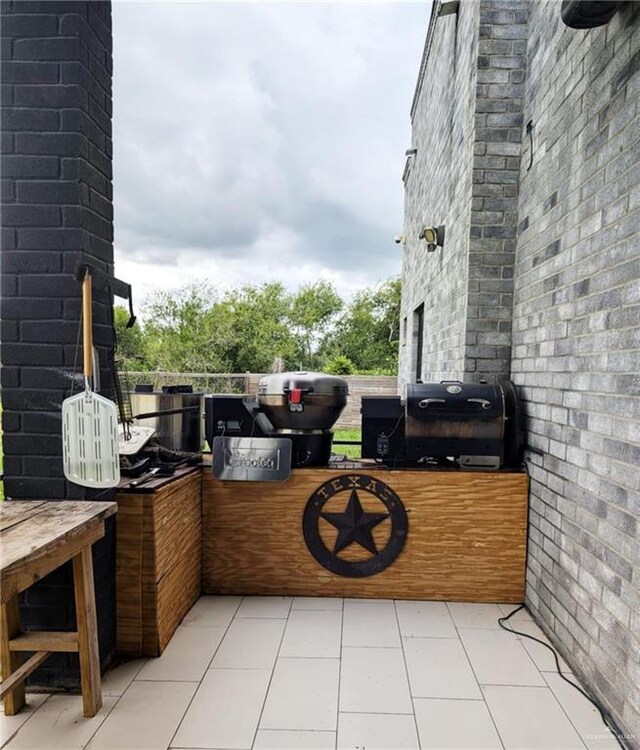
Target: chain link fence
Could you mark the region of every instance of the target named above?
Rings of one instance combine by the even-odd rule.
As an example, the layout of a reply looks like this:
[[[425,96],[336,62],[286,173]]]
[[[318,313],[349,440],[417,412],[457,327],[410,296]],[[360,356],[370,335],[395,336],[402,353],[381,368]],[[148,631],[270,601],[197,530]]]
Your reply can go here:
[[[164,386],[191,385],[195,392],[226,394],[249,394],[253,376],[249,374],[225,373],[178,373],[158,371],[151,371],[147,372],[121,372],[121,378],[123,386],[126,390],[134,391],[137,385],[151,385],[154,391],[160,391]]]

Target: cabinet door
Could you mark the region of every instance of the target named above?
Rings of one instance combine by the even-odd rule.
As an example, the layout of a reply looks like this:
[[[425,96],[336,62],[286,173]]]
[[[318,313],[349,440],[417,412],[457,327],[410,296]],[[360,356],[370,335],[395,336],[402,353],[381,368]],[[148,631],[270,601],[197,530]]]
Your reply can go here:
[[[155,567],[153,573],[157,584],[173,569],[182,556],[195,548],[200,550],[201,538],[201,473],[197,471],[173,483],[150,496],[148,502],[153,504],[153,536]]]

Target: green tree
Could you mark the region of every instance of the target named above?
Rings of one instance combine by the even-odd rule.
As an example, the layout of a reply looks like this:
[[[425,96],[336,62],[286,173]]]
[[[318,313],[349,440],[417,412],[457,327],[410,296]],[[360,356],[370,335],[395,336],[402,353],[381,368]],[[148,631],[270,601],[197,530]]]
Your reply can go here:
[[[331,284],[325,281],[305,285],[296,293],[287,292],[281,283],[250,285],[228,291],[220,298],[208,283],[192,284],[181,289],[154,293],[144,307],[145,326],[126,329],[127,313],[122,307],[115,310],[120,356],[129,370],[147,369],[180,372],[269,372],[275,367],[320,369],[325,366],[344,373],[349,370],[395,373],[397,364],[398,325],[401,281],[394,279],[377,287],[364,290],[356,295],[347,309]]]
[[[317,355],[323,340],[344,304],[332,284],[324,280],[302,286],[293,299],[290,313],[292,326],[299,338],[299,349],[301,365],[310,369],[319,366],[319,359]]]
[[[211,319],[217,331],[221,325],[228,333],[224,346],[225,355],[235,371],[270,372],[276,359],[282,360],[287,368],[295,366],[296,354],[296,339],[290,323],[291,297],[280,283],[269,283],[258,286],[245,286],[240,289],[228,292],[222,301],[212,309]]]
[[[323,342],[322,353],[325,362],[341,355],[347,357],[354,365],[357,371],[396,375],[398,356],[401,283],[399,278],[394,278],[374,287],[365,289],[357,293],[337,322],[333,331]]]
[[[228,372],[230,363],[225,356],[225,342],[231,339],[230,331],[222,325],[214,328],[211,324],[211,312],[217,301],[216,294],[208,283],[190,285],[179,290],[155,292],[145,306],[145,347],[146,357],[152,369],[180,372]]]
[[[291,297],[279,282],[257,286],[247,286],[226,292],[220,300],[207,284],[191,285],[178,290],[156,292],[145,307],[145,315],[148,321],[145,330],[145,352],[151,368],[172,371],[223,372],[269,372],[276,358],[288,367],[296,366],[297,357],[296,338],[290,323]]]

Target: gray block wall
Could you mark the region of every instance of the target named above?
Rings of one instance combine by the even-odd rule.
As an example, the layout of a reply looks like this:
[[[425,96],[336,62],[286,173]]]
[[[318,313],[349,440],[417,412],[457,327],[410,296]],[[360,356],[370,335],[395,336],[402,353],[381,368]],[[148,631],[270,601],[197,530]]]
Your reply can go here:
[[[444,151],[455,124],[441,96],[444,91],[469,109],[456,114],[465,125],[462,150],[446,159],[409,161],[405,170],[407,247],[403,275],[403,314],[408,321],[401,353],[400,387],[412,378],[412,311],[425,304],[424,379],[498,380],[509,374],[519,387],[527,414],[528,442],[526,457],[531,476],[527,603],[540,625],[626,735],[629,747],[640,747],[640,259],[639,244],[640,212],[640,13],[637,3],[624,3],[607,26],[590,30],[571,30],[562,23],[557,0],[461,0],[458,16],[459,46],[473,63],[462,90],[452,64],[453,34],[450,17],[432,19],[412,116],[414,144]],[[440,257],[421,252],[413,236],[418,223],[437,212],[453,224]],[[446,201],[435,186],[445,186]],[[471,188],[464,179],[472,169]]]
[[[464,380],[474,382],[484,379],[492,382],[508,376],[510,369],[511,347],[511,313],[513,301],[513,276],[516,244],[518,184],[523,118],[522,112],[525,71],[525,52],[528,27],[528,1],[484,2],[479,4],[479,36],[476,55],[477,79],[475,102],[473,176],[470,236],[469,241],[465,365]]]
[[[405,170],[405,221],[402,233],[407,237],[403,252],[403,285],[401,317],[406,324],[401,326],[399,369],[401,383],[416,380],[416,349],[414,311],[424,303],[424,330],[422,376],[424,381],[460,378],[465,366],[465,348],[468,269],[467,261],[471,220],[473,139],[476,66],[479,8],[478,3],[464,3],[458,14],[432,19],[422,68],[412,109],[412,148],[418,149],[415,156],[409,156]],[[426,241],[418,239],[419,231],[425,225],[446,225],[445,246],[428,254]]]
[[[640,14],[628,3],[605,28],[572,30],[562,25],[555,2],[532,2],[523,107],[526,120],[533,120],[533,153],[526,135],[520,172],[519,225],[515,271],[512,374],[525,399],[528,416],[531,493],[527,603],[574,668],[594,690],[619,723],[640,744],[640,393],[640,202],[640,118],[638,108],[640,85]]]
[[[2,294],[0,313],[2,321],[2,413],[5,491],[7,498],[92,499],[97,493],[65,481],[62,468],[61,403],[70,392],[75,373],[82,373],[82,349],[76,347],[81,311],[81,287],[73,276],[81,256],[106,272],[113,271],[112,183],[111,164],[111,6],[109,2],[24,1],[1,2],[2,64],[2,251],[1,260]],[[29,589],[22,597],[21,616],[25,628],[73,629],[75,623],[71,570],[68,564]],[[112,657],[115,644],[115,544],[114,521],[107,522],[107,536],[93,547],[101,658],[104,665]],[[94,341],[99,351],[103,390],[110,388],[111,295],[94,289]],[[62,687],[79,686],[77,655],[56,654],[30,677],[32,683]]]
[[[405,204],[402,317],[407,322],[400,349],[400,385],[415,380],[417,343],[414,311],[424,303],[424,334],[422,344],[422,380],[429,381],[452,379],[494,382],[509,375],[511,351],[511,321],[518,190],[528,8],[527,0],[485,2],[461,2],[457,14],[437,16],[438,4],[434,6],[412,112],[412,146],[418,153],[408,158],[405,170]],[[426,242],[417,238],[423,225],[446,225],[445,247],[428,254]]]

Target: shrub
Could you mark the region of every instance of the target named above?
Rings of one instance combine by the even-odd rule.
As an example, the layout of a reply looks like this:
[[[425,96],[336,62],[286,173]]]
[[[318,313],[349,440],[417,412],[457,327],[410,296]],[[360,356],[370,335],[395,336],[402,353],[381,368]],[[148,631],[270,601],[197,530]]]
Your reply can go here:
[[[347,356],[341,355],[337,355],[327,362],[323,368],[326,373],[337,375],[350,375],[354,373],[355,369],[355,365]]]

